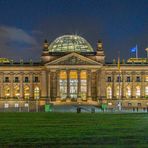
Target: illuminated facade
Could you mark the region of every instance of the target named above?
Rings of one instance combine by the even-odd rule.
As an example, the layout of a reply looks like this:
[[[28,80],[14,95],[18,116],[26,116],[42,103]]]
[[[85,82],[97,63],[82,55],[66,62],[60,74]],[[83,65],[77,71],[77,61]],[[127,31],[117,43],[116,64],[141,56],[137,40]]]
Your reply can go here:
[[[79,36],[75,35],[65,35],[60,37],[55,40],[50,44],[46,41],[44,43],[43,50],[41,58],[42,62],[35,63],[31,61],[29,62],[25,62],[21,61],[18,63],[11,61],[1,59],[0,68],[0,96],[1,100],[0,109],[3,106],[5,101],[9,103],[13,106],[13,102],[21,101],[23,106],[23,103],[30,101],[35,102],[33,101],[39,100],[39,104],[43,105],[50,102],[57,103],[80,103],[100,105],[103,103],[107,103],[109,108],[113,108],[117,107],[120,101],[122,108],[126,108],[137,107],[143,109],[148,106],[148,64],[147,60],[140,63],[136,61],[136,63],[132,60],[125,62],[126,61],[121,62],[120,67],[120,72],[117,66],[117,62],[113,60],[113,63],[105,63],[105,57],[102,42],[98,41],[96,50],[94,50],[88,42],[83,38]]]

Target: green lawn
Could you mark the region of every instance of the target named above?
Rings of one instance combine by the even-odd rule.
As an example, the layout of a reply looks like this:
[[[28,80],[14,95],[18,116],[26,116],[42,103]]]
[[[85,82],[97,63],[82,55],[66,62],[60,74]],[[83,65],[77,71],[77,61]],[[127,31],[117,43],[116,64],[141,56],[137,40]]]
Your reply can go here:
[[[95,147],[100,148],[106,147],[133,148],[138,147],[136,148],[148,147],[148,114],[116,114],[109,114],[98,113],[94,114],[84,113],[79,114],[73,113],[0,113],[0,147],[4,146],[23,147],[21,146],[28,147],[47,147],[47,146],[60,148],[61,147],[71,147],[69,148],[76,147],[89,147],[87,148]]]

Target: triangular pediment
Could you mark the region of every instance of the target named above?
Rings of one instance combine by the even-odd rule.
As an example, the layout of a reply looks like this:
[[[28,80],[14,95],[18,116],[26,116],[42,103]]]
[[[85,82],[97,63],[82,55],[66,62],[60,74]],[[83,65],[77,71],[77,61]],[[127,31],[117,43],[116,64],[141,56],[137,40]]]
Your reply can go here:
[[[45,65],[101,65],[101,64],[93,60],[79,54],[75,53],[71,53],[69,54],[64,56],[48,63]]]

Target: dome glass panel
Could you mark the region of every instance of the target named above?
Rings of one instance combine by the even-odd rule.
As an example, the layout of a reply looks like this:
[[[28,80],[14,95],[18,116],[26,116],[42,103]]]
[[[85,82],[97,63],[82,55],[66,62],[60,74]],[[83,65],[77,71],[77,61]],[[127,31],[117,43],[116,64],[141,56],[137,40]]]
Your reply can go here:
[[[59,37],[52,42],[48,48],[49,52],[94,52],[94,51],[90,44],[83,38],[79,36],[75,35],[65,35],[60,37]]]

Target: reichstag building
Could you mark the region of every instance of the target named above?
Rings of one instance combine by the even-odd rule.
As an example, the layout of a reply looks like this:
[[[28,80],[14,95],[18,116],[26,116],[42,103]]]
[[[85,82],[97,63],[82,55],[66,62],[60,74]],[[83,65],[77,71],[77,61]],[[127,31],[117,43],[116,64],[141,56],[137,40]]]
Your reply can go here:
[[[38,100],[39,106],[42,106],[47,103],[63,104],[82,103],[86,104],[99,105],[106,104],[110,108],[115,108],[120,104],[125,109],[129,109],[133,107],[137,107],[143,109],[147,108],[148,104],[148,65],[147,59],[136,59],[132,58],[126,61],[122,60],[119,64],[117,60],[110,63],[105,62],[105,56],[102,42],[98,41],[96,49],[93,49],[91,45],[82,37],[75,35],[64,35],[57,38],[49,44],[47,40],[44,43],[41,58],[41,62],[34,62],[30,60],[29,62],[25,62],[22,60],[19,62],[15,62],[11,60],[2,58],[0,60],[0,108],[3,108],[4,104],[8,107],[14,106],[16,102],[20,102],[20,106],[24,106],[26,102],[30,102],[30,109],[33,105],[32,102]],[[7,105],[4,103],[7,102]]]

